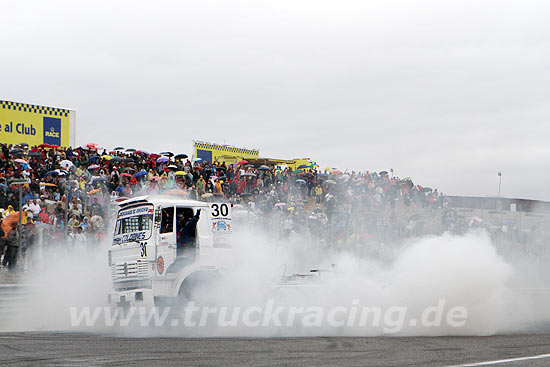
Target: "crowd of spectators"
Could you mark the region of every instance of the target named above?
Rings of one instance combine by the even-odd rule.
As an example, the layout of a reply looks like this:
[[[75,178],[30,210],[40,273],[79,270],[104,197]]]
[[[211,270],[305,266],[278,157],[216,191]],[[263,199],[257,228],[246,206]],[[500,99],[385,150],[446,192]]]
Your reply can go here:
[[[235,219],[248,221],[266,229],[270,234],[284,240],[306,234],[309,242],[337,248],[345,248],[361,253],[380,250],[379,244],[421,234],[428,230],[430,220],[438,210],[445,208],[444,196],[432,189],[414,184],[410,178],[401,179],[388,172],[344,172],[328,167],[323,169],[312,163],[292,168],[283,166],[254,164],[244,160],[230,164],[189,159],[187,155],[168,152],[154,154],[141,150],[118,148],[109,151],[93,144],[77,148],[62,148],[45,144],[33,147],[24,144],[15,146],[2,144],[0,174],[0,207],[4,221],[2,226],[5,236],[0,247],[4,255],[2,263],[9,268],[15,268],[19,243],[17,236],[21,235],[21,254],[30,250],[37,239],[39,231],[43,243],[53,246],[68,242],[71,249],[91,249],[108,236],[110,218],[118,200],[142,194],[162,193],[202,200],[227,200],[233,203]],[[21,233],[14,227],[18,224],[19,193],[20,188],[22,199]],[[15,229],[9,231],[8,223]]]

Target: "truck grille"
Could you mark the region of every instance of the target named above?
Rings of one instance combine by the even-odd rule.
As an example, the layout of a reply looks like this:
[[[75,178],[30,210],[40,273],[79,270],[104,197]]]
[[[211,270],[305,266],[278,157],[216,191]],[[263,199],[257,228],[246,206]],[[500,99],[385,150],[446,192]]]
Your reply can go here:
[[[147,262],[143,261],[134,261],[132,262],[117,263],[111,267],[111,274],[113,280],[121,280],[139,278],[150,277],[150,266]]]

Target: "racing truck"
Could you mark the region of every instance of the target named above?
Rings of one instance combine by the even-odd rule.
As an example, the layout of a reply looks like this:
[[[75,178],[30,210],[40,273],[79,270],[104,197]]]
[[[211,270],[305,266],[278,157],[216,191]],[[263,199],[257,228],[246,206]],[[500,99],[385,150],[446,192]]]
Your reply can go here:
[[[132,198],[119,203],[112,244],[108,252],[108,259],[114,289],[108,294],[108,303],[117,307],[140,306],[150,307],[162,305],[168,300],[191,299],[194,291],[202,285],[219,277],[232,264],[231,223],[231,204],[220,202],[203,202],[167,196],[152,195]]]

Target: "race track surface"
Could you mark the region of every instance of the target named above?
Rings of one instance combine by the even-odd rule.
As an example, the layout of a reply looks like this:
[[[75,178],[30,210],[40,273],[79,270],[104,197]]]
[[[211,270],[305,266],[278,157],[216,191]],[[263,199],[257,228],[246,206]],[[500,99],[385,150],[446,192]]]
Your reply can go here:
[[[550,361],[550,338],[550,334],[515,335],[484,337],[412,337],[340,338],[326,337],[304,338],[267,338],[263,339],[231,338],[122,338],[98,335],[69,333],[1,333],[0,338],[0,366],[171,366],[175,365],[182,366],[445,366],[492,361],[513,358],[523,358],[518,360],[476,365],[507,366],[550,366]],[[531,356],[536,358],[524,359]]]

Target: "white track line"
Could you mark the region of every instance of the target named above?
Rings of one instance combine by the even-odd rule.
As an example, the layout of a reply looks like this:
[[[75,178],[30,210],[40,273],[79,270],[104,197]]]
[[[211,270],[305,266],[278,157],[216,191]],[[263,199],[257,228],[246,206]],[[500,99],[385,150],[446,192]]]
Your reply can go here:
[[[485,366],[510,363],[523,361],[539,359],[550,358],[550,354],[542,354],[538,355],[522,357],[506,359],[489,361],[473,363],[462,364],[458,365],[448,366],[449,367],[468,367]]]

